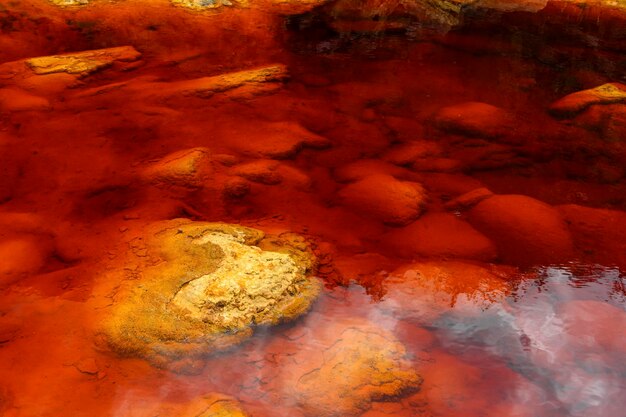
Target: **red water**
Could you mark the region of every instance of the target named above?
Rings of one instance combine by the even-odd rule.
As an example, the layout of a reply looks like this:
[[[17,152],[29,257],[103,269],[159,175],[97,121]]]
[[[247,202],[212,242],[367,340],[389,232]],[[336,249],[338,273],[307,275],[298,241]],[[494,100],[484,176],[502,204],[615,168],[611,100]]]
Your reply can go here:
[[[596,46],[591,46],[565,22],[548,24],[557,6],[551,5],[540,22],[533,16],[507,16],[499,23],[478,20],[448,34],[335,35],[322,27],[253,10],[233,11],[209,17],[174,9],[100,6],[67,12],[33,0],[17,5],[2,1],[2,62],[67,51],[133,44],[143,55],[140,65],[116,66],[86,78],[71,90],[49,86],[50,110],[1,112],[0,262],[4,263],[0,280],[0,414],[4,416],[154,416],[165,403],[174,409],[210,391],[235,396],[252,416],[304,416],[282,379],[295,367],[288,358],[319,345],[318,335],[355,319],[390,331],[405,345],[424,381],[419,392],[374,403],[362,416],[583,416],[622,417],[626,406],[626,294],[623,272],[626,268],[626,129],[611,137],[601,128],[554,118],[546,111],[552,102],[568,94],[610,82],[626,82],[623,34],[608,14]],[[129,238],[152,221],[180,217],[245,224],[271,232],[292,231],[307,237],[321,261],[319,273],[327,288],[310,313],[293,324],[263,331],[235,350],[208,358],[194,376],[157,369],[141,359],[121,358],[103,348],[94,337],[95,321],[107,295],[99,292],[102,265],[116,260]],[[246,163],[255,159],[237,149],[242,129],[261,132],[274,122],[296,123],[331,142],[327,149],[305,149],[280,161],[283,181],[274,185],[249,182],[250,192],[239,198],[221,199],[219,177],[206,191],[183,194],[146,185],[137,177],[141,167],[172,152],[201,146]],[[422,184],[427,195],[423,215],[410,226],[391,226],[344,203],[337,195],[350,181],[379,173]],[[278,91],[256,96],[217,94],[209,99],[187,96],[164,99],[144,94],[145,82],[189,79],[281,62],[289,68],[290,78]],[[449,201],[483,186],[498,195],[520,194],[548,204],[538,212],[523,200],[507,203],[506,212],[537,225],[546,224],[544,209],[561,217],[572,245],[546,247],[554,230],[518,228],[515,220],[496,230],[470,210],[450,207]],[[446,133],[435,126],[434,115],[443,107],[471,101],[488,103],[516,115],[515,127],[497,140]],[[389,282],[413,269],[415,262],[454,266],[452,279],[425,284],[412,298],[392,298]],[[85,90],[123,81],[139,87],[131,92],[121,89],[81,98]],[[407,143],[430,150],[407,164],[392,164],[393,155],[405,156]],[[499,282],[470,272],[476,264],[488,270],[503,268]],[[5,88],[15,81],[0,80]]]

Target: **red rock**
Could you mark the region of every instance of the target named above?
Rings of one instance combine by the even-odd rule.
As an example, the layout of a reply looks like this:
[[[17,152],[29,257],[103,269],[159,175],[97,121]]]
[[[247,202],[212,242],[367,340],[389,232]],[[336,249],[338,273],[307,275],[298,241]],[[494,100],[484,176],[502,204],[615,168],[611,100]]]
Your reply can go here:
[[[402,166],[407,166],[413,164],[418,159],[438,155],[441,153],[441,147],[437,142],[425,141],[414,141],[390,148],[383,156],[382,159],[391,163]]]
[[[494,194],[488,189],[484,187],[480,187],[468,192],[450,201],[445,204],[445,208],[448,210],[464,210],[472,207],[484,200],[493,196]]]
[[[40,111],[49,110],[51,107],[49,101],[42,97],[36,96],[19,89],[11,88],[0,89],[0,110],[5,112],[28,111]]]
[[[94,358],[84,358],[75,364],[76,369],[81,372],[86,374],[95,375],[99,373],[99,368]]]
[[[587,207],[571,204],[556,207],[568,224],[572,234],[576,247],[580,251],[582,256],[587,257],[595,262],[608,266],[617,265],[626,269],[626,213],[622,211]]]
[[[51,245],[43,239],[34,235],[25,235],[21,236],[7,238],[0,240],[0,259],[3,259],[0,263],[0,285],[11,283],[22,276],[38,272],[45,264],[51,253]]]
[[[420,184],[400,181],[389,175],[380,174],[369,176],[345,187],[339,192],[339,197],[342,204],[351,208],[357,212],[372,217],[390,225],[406,225],[421,215],[426,198],[425,191]]]
[[[549,109],[550,113],[557,117],[571,117],[585,110],[590,106],[598,104],[611,104],[615,103],[626,102],[626,85],[619,83],[607,83],[592,89],[580,91],[566,96],[558,100],[551,105]]]
[[[254,161],[239,165],[234,169],[234,173],[250,181],[268,185],[275,185],[281,183],[282,177],[277,171],[279,164],[279,162],[272,160],[256,160]]]
[[[564,220],[556,209],[538,200],[522,195],[496,195],[481,202],[468,212],[469,221],[476,229],[483,233],[495,243],[499,253],[503,260],[517,265],[552,264],[568,261],[573,258],[573,246],[571,237]]]
[[[467,102],[442,108],[434,115],[434,122],[437,127],[445,132],[473,137],[494,138],[504,135],[514,126],[514,118],[509,113],[502,109],[489,104],[478,102]]]
[[[470,259],[484,261],[492,261],[497,257],[496,248],[490,240],[476,230],[472,226],[453,215],[445,213],[428,213],[404,228],[392,230],[383,237],[383,241],[387,249],[400,256],[407,257],[436,257]]]
[[[341,182],[350,182],[359,181],[369,176],[377,174],[388,175],[403,179],[410,175],[409,171],[405,169],[377,159],[362,159],[342,166],[336,169],[333,174],[336,181]]]

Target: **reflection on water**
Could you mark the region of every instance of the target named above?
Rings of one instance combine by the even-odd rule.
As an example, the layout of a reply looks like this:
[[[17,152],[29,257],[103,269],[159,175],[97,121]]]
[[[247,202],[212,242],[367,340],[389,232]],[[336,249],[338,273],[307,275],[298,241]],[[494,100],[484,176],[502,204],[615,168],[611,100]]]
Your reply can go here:
[[[90,1],[0,0],[0,417],[66,416],[441,417],[621,417],[626,409],[626,84],[626,10],[621,2],[488,0],[466,3],[408,0]]]

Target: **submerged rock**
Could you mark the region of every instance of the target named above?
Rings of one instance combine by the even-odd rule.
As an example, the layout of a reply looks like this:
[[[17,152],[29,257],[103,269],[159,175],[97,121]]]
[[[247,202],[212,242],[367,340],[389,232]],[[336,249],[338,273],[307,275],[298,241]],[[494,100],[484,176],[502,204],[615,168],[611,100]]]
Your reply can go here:
[[[398,226],[406,225],[421,215],[426,198],[425,189],[418,183],[400,181],[389,175],[378,174],[366,177],[343,188],[339,193],[339,198],[343,204],[365,215],[373,217],[387,224]]]
[[[445,132],[473,137],[494,138],[504,135],[510,129],[514,127],[513,118],[509,113],[502,109],[489,104],[478,102],[468,102],[446,107],[438,111],[434,118],[434,122],[437,127]]]
[[[199,147],[175,152],[166,156],[161,160],[144,169],[141,174],[142,178],[148,182],[162,186],[178,186],[194,188],[202,186],[213,171],[211,163],[210,150],[206,148]]]
[[[284,370],[292,376],[286,381],[293,391],[293,395],[306,416],[324,417],[357,416],[370,408],[373,401],[392,399],[418,390],[423,380],[414,370],[404,345],[397,340],[393,334],[366,322],[354,319],[352,323],[348,322],[329,324],[328,328],[320,330],[323,334],[313,336],[317,342],[296,353],[293,362]]]
[[[108,273],[122,283],[101,331],[111,348],[122,355],[144,357],[157,366],[172,365],[183,370],[193,366],[197,359],[232,346],[251,336],[255,326],[276,324],[293,319],[306,312],[320,291],[321,283],[308,275],[314,267],[314,260],[302,243],[290,237],[268,238],[258,230],[235,225],[174,220],[153,225],[144,236],[130,242],[127,263]]]
[[[549,109],[550,113],[557,117],[561,117],[565,118],[574,116],[579,113],[585,110],[592,105],[602,105],[626,102],[626,85],[619,83],[608,83],[591,89],[585,90],[570,94],[558,100],[551,105]]]
[[[504,261],[519,265],[546,264],[553,264],[571,260],[573,256],[573,245],[570,233],[564,220],[556,209],[545,203],[527,196],[519,195],[496,195],[481,201],[469,211],[469,220],[472,225],[495,243]]]

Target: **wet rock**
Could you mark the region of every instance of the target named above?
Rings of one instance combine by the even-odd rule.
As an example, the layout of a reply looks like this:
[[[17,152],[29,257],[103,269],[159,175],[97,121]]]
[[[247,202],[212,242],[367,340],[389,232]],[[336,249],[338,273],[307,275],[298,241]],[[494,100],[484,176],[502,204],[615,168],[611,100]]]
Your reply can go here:
[[[172,153],[159,161],[144,169],[141,173],[142,178],[148,182],[156,185],[165,187],[176,186],[194,188],[200,187],[211,177],[213,170],[211,163],[210,151],[206,148],[193,148]]]
[[[385,294],[381,307],[395,316],[422,323],[431,323],[443,313],[454,311],[470,316],[480,315],[493,304],[504,298],[511,289],[507,281],[518,279],[518,273],[514,268],[489,266],[485,267],[463,262],[452,261],[448,262],[417,262],[402,267],[392,272],[384,282]]]
[[[257,160],[251,162],[239,165],[235,168],[234,173],[250,181],[267,185],[276,185],[281,183],[283,178],[277,170],[279,166],[279,162],[272,160]]]
[[[594,208],[571,204],[556,207],[567,223],[572,234],[576,247],[584,257],[588,257],[595,262],[608,266],[617,265],[626,269],[626,213],[622,211]]]
[[[445,132],[473,137],[492,138],[496,138],[505,134],[514,127],[514,119],[509,113],[502,109],[489,104],[478,102],[467,102],[443,108],[436,113],[434,117],[434,125]]]
[[[499,254],[505,262],[510,262],[518,265],[551,264],[571,260],[573,256],[573,246],[571,237],[566,224],[558,211],[552,207],[538,200],[522,195],[496,195],[481,202],[468,212],[468,218],[471,224],[495,243]]]
[[[3,261],[0,264],[0,287],[9,284],[17,280],[23,276],[36,273],[43,268],[52,252],[52,247],[51,242],[41,236],[31,235],[21,235],[19,236],[10,236],[0,238],[0,257]]]
[[[379,174],[369,176],[346,186],[339,191],[339,198],[342,204],[366,216],[370,216],[387,224],[398,226],[406,225],[421,215],[426,198],[426,193],[422,186],[417,183],[400,181],[389,175]]]
[[[52,107],[47,99],[31,94],[19,89],[11,88],[0,89],[0,111],[6,112],[29,111],[43,111],[48,110]]]
[[[607,83],[592,89],[580,91],[566,96],[558,100],[551,105],[549,109],[550,113],[555,116],[564,118],[571,117],[585,110],[592,105],[602,105],[626,102],[626,85],[618,83]]]
[[[484,187],[480,187],[466,193],[450,201],[445,204],[445,208],[452,211],[463,210],[469,209],[484,200],[493,196],[494,194],[488,189]]]
[[[468,224],[453,215],[445,213],[428,213],[404,228],[392,230],[383,237],[384,246],[398,255],[406,258],[423,256],[428,257],[443,257],[491,261],[495,259],[497,254],[496,249],[491,241]]]
[[[316,344],[302,346],[302,350],[296,353],[292,363],[298,365],[287,365],[285,372],[291,375],[287,382],[293,391],[293,395],[306,416],[334,417],[359,415],[370,408],[373,401],[394,399],[419,389],[422,379],[413,368],[405,347],[390,332],[354,318],[353,322],[329,323],[328,329],[320,329],[322,334],[314,337],[318,340]]]
[[[232,126],[218,134],[223,138],[224,143],[236,150],[248,156],[259,158],[280,159],[287,159],[294,158],[302,149],[325,149],[331,146],[330,140],[313,133],[296,123],[290,122],[274,122],[270,123],[246,124],[240,123],[236,126]]]
[[[246,88],[263,88],[264,84],[282,82],[289,77],[287,68],[281,64],[275,64],[269,66],[211,76],[195,79],[175,82],[166,84],[160,83],[163,90],[157,93],[166,95],[177,94],[192,95],[203,98],[209,98],[218,93],[223,93],[232,90]]]
[[[394,164],[402,166],[411,166],[416,160],[439,155],[441,152],[441,147],[437,142],[423,141],[414,141],[397,146],[390,149],[383,155],[383,160],[387,161]]]
[[[56,73],[62,73],[75,74],[84,76],[100,70],[109,66],[116,62],[132,62],[138,60],[142,55],[131,46],[123,46],[112,48],[86,51],[50,56],[31,58],[25,61],[28,66],[34,73],[40,75]]]
[[[266,237],[261,231],[234,225],[177,220],[155,224],[147,229],[143,237],[129,241],[128,258],[106,273],[108,282],[121,282],[114,304],[106,315],[101,333],[111,348],[122,355],[143,357],[158,366],[168,366],[176,370],[192,372],[199,358],[228,348],[249,337],[257,326],[276,324],[294,319],[306,312],[320,290],[319,280],[308,276],[314,266],[314,260],[301,244],[288,237],[280,238]]]
[[[404,178],[410,173],[405,169],[377,159],[361,159],[342,166],[336,169],[333,174],[334,178],[339,182],[353,182],[362,180],[367,177],[375,174],[388,175],[399,178]]]
[[[250,191],[250,183],[244,179],[235,177],[233,178],[227,179],[224,183],[223,193],[224,197],[231,199],[237,199],[245,197]]]

